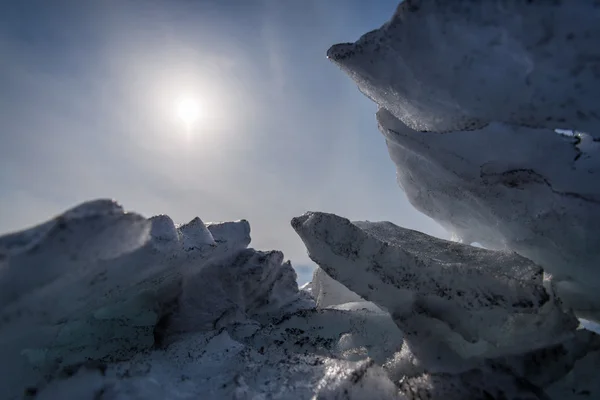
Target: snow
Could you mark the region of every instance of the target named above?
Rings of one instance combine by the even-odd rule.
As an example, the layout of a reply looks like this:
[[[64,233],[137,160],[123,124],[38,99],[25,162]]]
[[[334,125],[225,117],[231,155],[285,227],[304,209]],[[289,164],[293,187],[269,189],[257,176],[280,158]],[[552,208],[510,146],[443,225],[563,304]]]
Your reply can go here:
[[[585,152],[575,146],[577,139],[564,137],[543,130],[492,123],[479,130],[456,132],[446,134],[413,131],[382,108],[378,113],[380,128],[386,138],[391,158],[397,164],[398,180],[413,205],[456,233],[466,243],[477,241],[488,248],[511,249],[537,262],[552,274],[559,289],[568,284],[572,288],[560,295],[564,301],[585,313],[594,313],[599,306],[595,294],[600,286],[600,275],[596,272],[600,261],[600,237],[594,233],[600,221],[600,188],[597,184],[600,157],[596,147],[588,148]],[[553,162],[546,162],[551,153]]]
[[[489,394],[538,398],[547,389],[559,394],[581,386],[595,394],[595,382],[578,371],[594,362],[593,353],[600,350],[598,335],[580,328],[576,316],[561,308],[539,266],[515,253],[482,249],[438,239],[385,222],[354,222],[329,214],[309,213],[291,221],[318,266],[311,283],[299,290],[294,269],[280,251],[260,251],[250,248],[250,227],[247,221],[204,224],[198,217],[178,228],[167,215],[148,218],[127,212],[111,201],[86,203],[36,228],[0,238],[3,248],[2,287],[10,287],[10,279],[34,267],[40,272],[31,285],[25,280],[0,308],[1,391],[9,400],[25,395],[42,399],[191,399],[195,398],[364,399],[464,398]],[[114,240],[130,234],[129,240]]]
[[[513,253],[487,250],[438,239],[388,223],[352,222],[331,214],[311,213],[294,219],[292,224],[306,244],[311,257],[320,265],[309,285],[299,290],[294,269],[281,252],[249,249],[250,229],[247,221],[204,224],[198,217],[178,228],[167,215],[148,218],[126,212],[112,201],[86,203],[38,227],[0,239],[3,246],[2,286],[9,287],[15,272],[35,267],[41,272],[33,284],[19,286],[18,296],[7,296],[1,307],[0,346],[0,389],[8,400],[24,395],[44,399],[131,399],[256,398],[305,399],[415,399],[426,394],[436,398],[461,398],[487,393],[529,396],[549,388],[559,394],[581,384],[595,391],[594,382],[578,372],[600,346],[597,334],[578,328],[577,318],[561,309],[537,265]],[[113,240],[133,233],[126,243]],[[71,260],[68,250],[82,256]],[[69,265],[57,265],[57,261],[72,260]],[[543,359],[545,369],[534,368]]]
[[[548,129],[560,128],[592,133],[599,138],[600,107],[596,96],[600,89],[597,65],[600,50],[596,44],[600,38],[600,28],[597,23],[600,10],[593,2],[534,2],[494,0],[476,3],[414,0],[402,2],[391,20],[381,28],[366,34],[356,42],[333,45],[328,52],[328,57],[350,75],[362,92],[413,130],[443,132],[479,129],[491,121]]]
[[[598,49],[600,8],[590,2],[531,2],[491,0],[486,2],[405,0],[387,24],[363,36],[357,43],[333,45],[327,55],[357,82],[358,88],[380,106],[376,118],[398,172],[398,182],[413,205],[454,233],[461,242],[445,241],[386,222],[351,221],[333,214],[309,212],[290,222],[305,244],[311,259],[318,265],[311,281],[299,289],[295,270],[280,251],[252,249],[249,221],[206,223],[198,217],[178,226],[167,214],[146,218],[106,199],[87,202],[33,228],[0,237],[0,393],[6,399],[347,399],[575,399],[600,397],[597,369],[600,362],[600,337],[596,332],[600,315],[600,259],[599,108]]]
[[[326,272],[350,289],[389,312],[410,343],[411,349],[430,371],[436,369],[452,371],[462,368],[477,359],[502,356],[549,345],[561,340],[579,325],[574,316],[561,310],[558,304],[544,286],[541,268],[516,254],[482,249],[434,238],[387,223],[352,223],[344,218],[322,213],[309,213],[293,220],[292,224],[306,245],[310,256]],[[431,353],[432,342],[436,344],[435,351]]]
[[[596,397],[600,391],[600,382],[597,377],[597,367],[600,363],[600,351],[595,351],[587,354],[582,358],[576,362],[572,371],[559,381],[551,385],[547,391],[549,395],[556,399],[567,398],[590,399]]]
[[[345,286],[328,276],[321,268],[317,268],[314,272],[311,284],[311,294],[315,300],[318,307],[323,308],[347,303],[358,302],[365,302],[362,298],[355,293],[346,288]]]
[[[483,249],[439,239],[386,222],[353,222],[332,214],[311,212],[292,220],[292,225],[307,247],[310,256],[324,272],[360,296],[387,311],[404,336],[403,348],[382,364],[388,375],[399,382],[399,388],[404,395],[440,399],[486,398],[486,392],[492,398],[546,398],[545,388],[576,388],[580,379],[592,384],[589,379],[580,377],[578,364],[600,347],[600,335],[579,328],[578,320],[555,296],[540,267],[516,253]]]
[[[598,49],[600,8],[589,2],[530,2],[494,0],[475,4],[463,2],[408,1],[401,3],[392,19],[380,29],[367,33],[355,43],[334,45],[328,52],[328,57],[353,79],[361,91],[378,104],[377,120],[397,169],[398,181],[412,205],[441,224],[466,243],[478,242],[487,248],[512,250],[538,263],[552,278],[552,284],[562,300],[584,318],[600,321],[600,274],[597,269],[600,264],[600,191],[599,108]],[[577,132],[570,136],[555,134],[557,130]]]
[[[129,212],[110,200],[85,203],[35,228],[0,238],[3,263],[0,278],[3,299],[0,309],[0,389],[5,399],[19,398],[24,392],[45,399],[71,398],[110,399],[141,398],[261,398],[268,395],[283,398],[334,398],[347,391],[360,396],[368,390],[396,399],[397,389],[380,367],[403,346],[402,334],[387,313],[372,308],[341,305],[339,309],[317,309],[311,294],[298,288],[295,271],[280,251],[258,251],[247,247],[250,242],[250,227],[247,221],[204,224],[199,218],[177,227],[167,215],[146,218]]]

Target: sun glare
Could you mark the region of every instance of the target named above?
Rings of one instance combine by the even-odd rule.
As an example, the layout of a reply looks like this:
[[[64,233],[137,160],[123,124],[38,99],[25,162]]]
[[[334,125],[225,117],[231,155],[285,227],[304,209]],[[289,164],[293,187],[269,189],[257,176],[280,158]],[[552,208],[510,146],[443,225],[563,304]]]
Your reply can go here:
[[[177,116],[186,126],[190,127],[197,121],[200,116],[201,111],[199,103],[195,99],[191,98],[181,98],[178,102],[176,112],[177,112]]]

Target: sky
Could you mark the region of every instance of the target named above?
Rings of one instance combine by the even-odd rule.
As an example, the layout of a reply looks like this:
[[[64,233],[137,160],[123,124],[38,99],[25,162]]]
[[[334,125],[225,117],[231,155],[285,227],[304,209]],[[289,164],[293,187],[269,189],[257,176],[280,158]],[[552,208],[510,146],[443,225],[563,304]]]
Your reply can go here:
[[[387,22],[398,1],[330,0],[206,0],[53,0],[1,1],[0,7],[0,234],[32,226],[86,200],[112,197],[127,209],[146,215],[167,214],[180,224],[198,216],[205,221],[250,220],[253,247],[263,250],[280,249],[298,270],[300,284],[309,280],[312,266],[303,245],[290,226],[291,218],[310,210],[332,212],[353,220],[385,220],[446,239],[449,235],[430,219],[414,210],[396,183],[395,170],[375,121],[376,108],[337,67],[326,59],[326,49],[337,42],[350,42]],[[176,118],[177,103],[185,97],[197,100],[201,114],[190,128]]]

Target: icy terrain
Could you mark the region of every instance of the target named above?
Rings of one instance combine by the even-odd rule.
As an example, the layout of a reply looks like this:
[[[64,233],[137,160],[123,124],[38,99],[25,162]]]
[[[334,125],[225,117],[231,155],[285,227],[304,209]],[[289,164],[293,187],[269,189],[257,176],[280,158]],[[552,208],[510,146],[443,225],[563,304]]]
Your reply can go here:
[[[311,213],[295,218],[291,224],[306,244],[310,255],[320,266],[310,284],[300,291],[292,265],[277,251],[263,252],[248,248],[250,229],[246,221],[206,224],[198,218],[178,227],[165,215],[148,219],[125,211],[113,201],[102,200],[83,204],[38,227],[0,238],[2,301],[0,311],[0,391],[4,398],[76,399],[346,399],[495,398],[562,399],[575,388],[585,387],[588,393],[599,393],[595,378],[585,371],[595,364],[600,346],[600,336],[579,328],[575,315],[561,308],[537,265],[513,253],[487,250],[437,239],[387,223],[352,222],[331,214]]]
[[[178,226],[166,215],[144,218],[107,199],[85,203],[35,228],[0,237],[0,394],[3,399],[363,399],[556,399],[600,399],[600,336],[580,327],[578,317],[585,317],[588,328],[600,319],[600,234],[600,186],[598,182],[598,121],[600,8],[593,2],[534,2],[492,0],[485,2],[449,1],[403,1],[390,22],[352,44],[334,45],[327,55],[354,79],[362,91],[379,105],[377,120],[398,170],[398,181],[413,205],[461,237],[462,243],[442,240],[386,222],[353,222],[333,214],[309,212],[290,222],[318,267],[310,283],[298,289],[296,272],[281,252],[251,249],[249,222],[204,223],[199,217]],[[556,134],[557,128],[577,131],[574,135]],[[469,246],[476,241],[487,248]]]
[[[398,182],[416,208],[436,220],[467,243],[478,242],[488,248],[513,250],[541,265],[553,278],[553,283],[562,300],[583,316],[598,321],[600,317],[600,234],[600,129],[600,46],[600,7],[593,1],[563,2],[490,1],[481,2],[455,1],[404,1],[387,25],[365,35],[355,43],[334,45],[327,55],[358,84],[359,89],[380,106],[377,119],[398,173]],[[557,135],[556,128],[578,131],[575,136]]]
[[[344,298],[336,293],[322,294],[321,299],[329,307],[317,307],[309,292],[298,290],[295,271],[280,251],[263,252],[248,248],[250,229],[247,221],[205,224],[198,218],[177,228],[167,215],[147,219],[124,210],[112,201],[102,200],[84,204],[32,229],[0,238],[2,301],[0,311],[0,392],[3,398],[35,397],[42,399],[117,399],[134,398],[155,399],[298,398],[334,398],[340,393],[378,393],[393,399],[398,390],[381,367],[402,347],[402,334],[387,313],[363,303],[339,304],[332,300]]]

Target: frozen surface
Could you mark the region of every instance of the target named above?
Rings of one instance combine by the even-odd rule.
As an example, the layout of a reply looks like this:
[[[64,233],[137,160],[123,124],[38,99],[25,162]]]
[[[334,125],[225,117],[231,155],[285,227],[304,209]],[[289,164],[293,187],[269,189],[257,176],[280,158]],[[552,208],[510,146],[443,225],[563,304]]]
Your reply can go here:
[[[347,303],[358,302],[365,302],[360,296],[346,288],[345,286],[328,276],[325,271],[320,268],[315,269],[311,283],[311,293],[316,302],[317,306],[323,308]]]
[[[573,314],[563,310],[543,276],[542,268],[513,252],[488,250],[435,238],[385,222],[352,222],[332,214],[308,213],[292,220],[292,225],[306,245],[310,256],[327,274],[357,294],[389,312],[393,320],[403,333],[406,347],[392,359],[386,360],[385,367],[393,377],[404,376],[399,387],[403,393],[426,393],[434,399],[485,398],[484,392],[493,398],[546,398],[545,388],[561,380],[583,357],[599,348],[600,340],[595,333],[577,329],[579,323]]]
[[[492,123],[481,129],[443,134],[431,132],[415,132],[382,108],[377,115],[381,130],[386,138],[390,155],[397,166],[398,181],[415,207],[438,221],[468,243],[476,241],[489,248],[511,249],[539,263],[550,273],[561,297],[582,315],[594,318],[600,308],[600,300],[597,295],[600,285],[600,235],[596,234],[600,221],[600,158],[597,144],[589,136],[569,137],[543,130]],[[580,145],[588,141],[592,143],[585,147]]]
[[[0,238],[3,253],[0,285],[6,289],[0,311],[0,391],[6,399],[30,398],[47,399],[264,399],[432,399],[493,397],[547,399],[547,388],[559,399],[576,387],[596,394],[595,381],[586,373],[600,348],[597,334],[581,329],[573,315],[560,310],[538,266],[515,253],[489,251],[437,239],[387,223],[351,222],[333,215],[314,213],[294,219],[293,225],[305,242],[312,258],[320,264],[310,284],[299,290],[293,268],[278,251],[259,251],[249,248],[251,230],[247,221],[205,224],[198,218],[178,227],[166,215],[146,219],[107,200],[82,205],[38,227]]]
[[[247,247],[251,240],[248,221],[205,224],[199,217],[178,227],[165,214],[147,219],[134,213],[127,213],[113,201],[103,200],[83,204],[37,227],[0,238],[1,259],[0,282],[2,301],[0,308],[0,390],[3,398],[36,397],[42,399],[126,399],[131,398],[160,399],[282,398],[338,398],[343,392],[362,399],[365,393],[381,394],[382,398],[402,398],[382,366],[403,346],[403,335],[387,314],[367,303],[336,303],[333,309],[318,309],[310,293],[297,287],[295,271],[280,251],[261,252]],[[321,279],[315,279],[315,286],[321,285]]]
[[[389,22],[377,30],[367,33],[354,44],[339,44],[330,48],[328,56],[357,83],[359,89],[380,106],[376,119],[387,142],[390,155],[397,167],[398,181],[415,208],[436,220],[467,243],[477,242],[489,248],[515,251],[541,265],[552,280],[556,293],[582,317],[600,320],[600,236],[596,233],[600,222],[600,101],[600,49],[596,44],[600,39],[600,8],[592,1],[570,2],[491,1],[482,2],[404,1]],[[577,131],[575,135],[556,134],[556,128]]]
[[[306,245],[312,259],[331,276],[358,294],[389,312],[410,343],[411,349],[423,363],[432,362],[427,368],[449,369],[462,368],[462,360],[474,360],[502,356],[552,344],[570,334],[579,324],[574,316],[563,312],[543,283],[541,269],[530,261],[514,253],[487,250],[434,238],[421,233],[401,228],[390,223],[353,223],[334,214],[309,213],[293,220],[292,224]]]
[[[198,218],[178,227],[165,215],[148,219],[125,211],[110,200],[86,203],[36,228],[0,238],[3,253],[2,286],[13,290],[3,293],[0,332],[0,390],[6,398],[150,399],[238,398],[325,399],[417,399],[425,393],[441,399],[456,385],[467,395],[487,392],[532,394],[551,384],[557,394],[578,385],[593,385],[593,381],[578,373],[564,373],[590,362],[584,355],[599,347],[594,333],[574,330],[576,319],[558,309],[544,287],[540,267],[514,254],[498,253],[435,239],[385,223],[355,223],[327,214],[313,214],[293,220],[314,259],[321,264],[309,286],[299,291],[294,270],[280,252],[250,249],[250,227],[246,221],[205,224]],[[409,297],[398,287],[391,288],[389,279],[396,279],[385,259],[408,265],[414,255],[428,264],[429,272],[408,286]],[[554,374],[531,373],[531,353],[547,352],[545,363],[555,362]],[[321,259],[322,250],[337,244],[351,252],[330,261],[344,265],[333,268]],[[363,258],[380,262],[379,269],[345,276],[343,271],[360,266]],[[385,242],[388,248],[403,248],[404,253],[379,254],[377,248]],[[453,300],[451,287],[465,292]],[[469,262],[484,265],[468,273]],[[534,323],[540,330],[534,336],[530,327]],[[323,243],[309,238],[332,237]],[[416,315],[401,314],[411,307]],[[501,382],[490,387],[489,378]],[[559,345],[562,351],[549,351]]]
[[[328,56],[356,81],[361,91],[410,127],[418,131],[444,132],[477,129],[492,121],[548,129],[561,128],[589,132],[599,137],[600,107],[597,96],[600,91],[598,64],[600,49],[597,44],[600,39],[600,9],[594,1],[569,2],[565,1],[539,2],[492,0],[483,2],[411,0],[402,2],[391,20],[380,29],[367,33],[355,43],[338,44],[329,49]]]
[[[461,237],[463,243],[444,241],[385,222],[353,222],[332,214],[308,213],[291,221],[318,267],[311,282],[299,290],[295,271],[281,252],[252,250],[248,221],[205,223],[198,217],[178,226],[165,214],[147,219],[105,199],[85,203],[37,227],[0,237],[0,392],[4,398],[119,400],[124,399],[487,399],[599,399],[600,336],[580,326],[575,314],[600,321],[600,262],[599,109],[600,9],[595,2],[455,1],[403,1],[389,23],[351,44],[334,45],[327,55],[356,81],[361,91],[379,104],[378,122],[398,171],[398,180],[413,205]],[[557,128],[576,131],[573,135],[556,134]],[[492,250],[470,247],[475,241]]]

